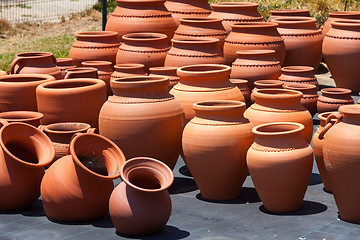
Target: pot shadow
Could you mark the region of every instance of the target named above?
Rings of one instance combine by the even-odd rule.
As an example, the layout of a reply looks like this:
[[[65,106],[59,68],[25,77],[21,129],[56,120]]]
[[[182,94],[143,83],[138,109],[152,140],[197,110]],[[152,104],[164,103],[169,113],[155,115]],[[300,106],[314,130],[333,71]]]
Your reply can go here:
[[[333,193],[332,192],[325,189],[325,187],[323,187],[323,191],[327,193],[332,195]]]
[[[45,211],[44,211],[41,199],[37,199],[34,204],[33,204],[29,207],[21,210],[11,211],[0,211],[0,214],[9,214],[7,215],[16,214],[20,214],[27,217],[42,217],[46,216]]]
[[[355,222],[342,219],[339,213],[340,212],[336,212],[338,213],[338,219],[339,219],[344,222],[351,223],[351,224],[360,225],[360,222]]]
[[[184,166],[180,167],[179,172],[181,174],[188,177],[193,177],[191,173],[185,164]]]
[[[318,119],[313,118],[312,122],[313,120],[313,123],[314,127],[316,125],[320,125],[320,120]]]
[[[70,222],[60,221],[47,217],[50,222],[51,220],[51,222],[63,225],[71,225],[75,226],[84,225],[91,225],[95,227],[102,228],[114,228],[114,226],[111,220],[110,214],[108,213],[106,213],[102,218],[94,220],[86,221],[78,221]]]
[[[135,239],[154,240],[160,240],[164,239],[169,240],[177,240],[185,238],[191,235],[190,234],[190,233],[184,230],[182,230],[176,227],[168,225],[166,225],[162,230],[161,232],[152,235],[142,236],[132,236],[126,235],[116,232],[116,233],[118,236],[127,238],[131,239]]]
[[[229,204],[244,204],[261,202],[261,200],[258,195],[255,189],[256,188],[248,187],[242,187],[240,194],[237,198],[230,200],[212,200],[206,199],[202,197],[201,193],[197,194],[196,197],[199,200],[212,203]]]
[[[329,72],[329,70],[324,66],[323,62],[321,62],[315,74],[325,74]]]
[[[292,212],[280,213],[271,212],[265,209],[264,205],[261,205],[259,208],[260,211],[266,214],[272,215],[283,216],[295,216],[312,215],[320,213],[325,211],[329,208],[327,206],[321,203],[316,202],[312,201],[308,201],[304,200],[299,210],[293,211]]]
[[[168,190],[170,195],[174,194],[178,194],[190,192],[198,190],[198,187],[194,179],[190,178],[178,177],[174,177],[174,181],[170,188]]]
[[[321,184],[323,183],[320,175],[321,174],[313,173],[312,174],[308,185],[311,186]]]

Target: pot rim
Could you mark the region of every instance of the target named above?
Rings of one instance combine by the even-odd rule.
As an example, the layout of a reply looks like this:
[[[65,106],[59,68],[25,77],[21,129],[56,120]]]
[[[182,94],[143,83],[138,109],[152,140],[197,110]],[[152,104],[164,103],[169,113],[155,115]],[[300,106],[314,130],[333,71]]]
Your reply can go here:
[[[168,84],[169,80],[169,78],[165,76],[130,76],[128,77],[120,78],[116,78],[111,80],[110,83],[111,88],[121,88],[125,89],[134,88],[140,88],[144,87],[157,86],[165,84]]]
[[[279,80],[258,80],[254,82],[254,85],[257,86],[265,87],[270,86],[274,86],[274,85],[279,87],[279,88],[283,86],[285,84]]]
[[[67,73],[67,72],[78,73],[85,73],[89,71],[98,71],[98,69],[94,67],[70,67],[72,68],[68,68],[64,71]]]
[[[293,72],[297,73],[308,72],[314,72],[314,68],[309,66],[285,66],[287,67],[282,67],[281,70],[282,72],[286,72],[293,73]]]
[[[175,71],[180,67],[175,67],[167,66],[169,67],[163,66],[165,67],[153,67],[149,68],[150,72],[151,75],[151,72],[155,70],[156,71],[158,72],[163,71]]]
[[[180,21],[182,23],[212,23],[216,22],[220,23],[224,20],[221,18],[217,18],[201,17],[184,17],[186,18],[181,18]]]
[[[240,56],[247,55],[247,56],[251,55],[249,56],[258,55],[274,55],[275,57],[275,52],[277,51],[270,49],[259,49],[257,50],[240,50],[236,51],[236,54]]]
[[[340,113],[337,111],[334,111],[330,112],[325,112],[318,114],[318,117],[320,121],[324,121],[325,122],[327,118],[330,114],[336,113]],[[335,122],[335,119],[334,120]]]
[[[23,58],[36,59],[41,58],[54,56],[53,55],[51,52],[22,52],[24,53],[20,53],[15,56],[15,59],[19,57]]]
[[[44,126],[45,131],[50,133],[61,134],[70,134],[85,131],[91,128],[91,125],[87,123],[77,122],[61,122],[59,123],[55,123],[49,124]],[[79,124],[83,125],[83,127],[75,130],[68,130],[64,131],[51,129],[51,127],[62,125],[67,125],[70,124]]]
[[[347,19],[349,20],[343,19],[344,20],[340,19],[342,20],[335,20],[331,21],[331,26],[334,27],[359,27],[360,25],[360,18],[359,20],[353,19]]]
[[[317,86],[313,84],[297,83],[284,83],[283,87],[286,89],[297,90],[297,91],[306,90],[316,90]]]
[[[212,7],[219,8],[225,8],[242,7],[252,7],[256,8],[260,5],[258,3],[250,2],[217,2],[219,3],[214,3],[210,6]]]
[[[0,84],[13,84],[17,86],[19,86],[19,83],[24,84],[34,85],[34,83],[42,81],[55,81],[55,79],[53,76],[45,74],[14,74],[10,75],[4,75],[0,76]],[[26,81],[7,81],[10,79],[30,79],[34,79],[36,80]]]
[[[112,62],[108,61],[84,61],[80,63],[82,64],[82,65],[86,67],[93,66],[111,66],[113,65]]]
[[[140,32],[138,33],[129,33],[122,36],[122,39],[125,41],[132,41],[143,42],[156,41],[165,40],[168,38],[167,35],[161,33],[149,32]]]
[[[241,109],[245,110],[246,109],[246,105],[244,102],[231,100],[205,100],[207,101],[203,101],[195,102],[193,105],[193,109],[199,111],[225,111]]]
[[[184,37],[184,38],[175,39],[171,39],[172,44],[173,43],[188,44],[208,44],[217,43],[221,40],[217,38],[207,37],[198,37],[188,38]]]
[[[338,112],[341,112],[339,113],[343,114],[360,115],[360,105],[356,104],[353,104],[349,105],[343,105],[339,107]]]
[[[7,111],[5,112],[1,112],[0,114],[0,118],[4,119],[9,122],[19,122],[28,121],[39,120],[43,118],[44,116],[42,113],[34,111]],[[19,116],[20,114],[21,118],[15,118],[11,116]]]
[[[326,94],[336,95],[351,94],[352,91],[350,89],[342,88],[323,88],[321,91],[321,93]]]
[[[108,37],[112,37],[116,38],[118,34],[117,32],[113,31],[89,31],[85,32],[80,32],[75,34],[76,37],[84,37],[99,38]]]
[[[56,62],[58,66],[59,63],[68,63],[73,64],[73,58],[69,58],[71,57],[67,58],[56,58]]]
[[[270,13],[272,14],[276,13],[274,14],[281,14],[285,13],[283,14],[290,13],[309,13],[310,9],[278,9],[274,10],[271,10]]]
[[[186,74],[184,75],[191,74],[189,75],[198,74],[207,74],[224,73],[229,72],[231,71],[231,67],[226,65],[220,64],[197,64],[195,65],[189,65],[181,67],[178,68],[177,72],[178,76],[182,75]],[[191,70],[195,68],[195,69],[200,68],[207,68],[210,70]]]
[[[238,84],[236,83],[241,84],[247,84],[248,82],[248,80],[244,79],[231,78],[228,80],[234,84]]]
[[[274,122],[270,123],[267,123],[256,126],[252,129],[252,131],[255,135],[266,136],[271,136],[286,135],[294,133],[303,131],[305,128],[303,124],[295,122]],[[295,129],[280,131],[267,132],[261,131],[263,127],[264,128],[266,129],[268,127],[276,126],[278,125],[286,125],[295,127]]]
[[[278,23],[280,28],[283,26],[281,25],[290,25],[307,24],[311,23],[315,24],[317,20],[315,18],[309,17],[279,17],[272,19],[273,22]]]
[[[239,22],[231,25],[232,30],[233,29],[250,28],[274,28],[278,27],[279,24],[274,22]]]
[[[303,95],[300,91],[285,89],[272,88],[270,89],[259,89],[253,92],[255,99],[257,98],[273,100],[282,100],[301,99]]]
[[[41,84],[37,87],[36,92],[41,91],[45,91],[48,93],[52,92],[50,93],[56,94],[60,92],[66,93],[67,94],[71,94],[71,91],[77,91],[80,89],[85,89],[83,88],[90,90],[96,89],[100,86],[106,87],[106,85],[104,81],[98,79],[90,78],[75,78],[73,79],[67,79],[54,81],[46,82]],[[83,86],[69,87],[61,87],[61,85],[72,84],[70,83],[77,84],[82,84],[80,83],[87,84]]]
[[[145,65],[144,64],[132,63],[127,63],[123,64],[116,64],[114,67],[114,69],[120,69],[118,70],[127,69],[144,69],[145,67]]]
[[[358,16],[356,15],[360,16],[360,11],[337,11],[329,13],[330,18],[331,17],[344,16],[346,17],[347,16]]]

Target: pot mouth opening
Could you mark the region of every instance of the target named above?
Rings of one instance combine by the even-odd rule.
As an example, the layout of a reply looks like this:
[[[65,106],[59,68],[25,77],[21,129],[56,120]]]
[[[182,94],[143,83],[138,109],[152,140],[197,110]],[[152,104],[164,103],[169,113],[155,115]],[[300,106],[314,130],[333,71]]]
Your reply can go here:
[[[98,71],[98,69],[93,67],[72,67],[74,68],[69,68],[64,71],[68,72],[81,73],[85,72],[84,73],[91,71]]]
[[[351,94],[351,90],[350,89],[340,88],[325,88],[321,90],[322,93],[335,95],[350,94]]]
[[[90,31],[88,32],[80,32],[76,34],[76,37],[89,37],[96,38],[111,37],[115,37],[119,34],[117,32],[113,31]]]
[[[173,43],[184,44],[207,44],[218,43],[220,40],[216,38],[208,37],[194,37],[190,38],[180,37],[177,39],[171,39],[172,44]]]
[[[44,88],[49,89],[66,89],[79,88],[92,86],[97,84],[98,83],[87,81],[86,79],[82,80],[80,80],[80,79],[76,81],[74,79],[67,81],[68,80],[63,80],[52,82],[43,86]],[[96,80],[95,78],[94,80]]]
[[[281,71],[284,72],[314,72],[314,68],[309,66],[288,66],[286,67],[282,67]]]
[[[312,23],[316,23],[316,19],[315,19],[311,17],[277,17],[279,18],[275,18],[271,21],[273,21],[279,24],[281,28],[282,23],[283,24],[301,24]]]
[[[285,89],[281,89],[271,88],[269,89],[259,89],[253,92],[255,98],[260,98],[276,100],[295,99],[299,98],[300,100],[303,94],[300,92],[295,90]]]
[[[19,122],[26,121],[37,120],[43,118],[44,115],[43,114],[39,112],[29,111],[10,111],[6,112],[1,112],[0,114],[0,118],[7,120],[9,122]]]
[[[275,50],[268,49],[264,49],[262,50],[240,50],[236,51],[236,54],[239,55],[274,55],[275,57]]]
[[[230,26],[234,29],[239,28],[274,28],[278,26],[278,23],[272,22],[238,22],[240,23],[235,23]]]
[[[289,83],[286,83],[282,86],[284,86],[284,88],[288,89],[301,91],[302,90],[315,90],[316,88],[316,86],[312,84]]]
[[[242,79],[229,79],[230,82],[234,84],[248,84],[248,80]]]
[[[183,23],[192,23],[196,22],[203,23],[218,22],[220,22],[224,21],[220,18],[216,18],[200,17],[188,17],[180,19],[180,22]]]
[[[84,66],[112,66],[112,62],[108,61],[83,61],[81,64]]]
[[[359,27],[360,25],[360,19],[338,19],[340,20],[335,20],[331,21],[331,25],[337,27],[335,26],[342,27]]]
[[[205,101],[197,102],[193,104],[193,108],[196,110],[228,110],[242,108],[244,108],[245,111],[246,105],[245,103],[240,101],[224,100],[212,100],[208,101]]]
[[[69,133],[84,132],[90,128],[91,127],[90,125],[86,123],[70,122],[64,122],[62,123],[56,123],[50,124],[45,126],[46,132],[55,133]]]
[[[26,53],[21,53],[16,55],[16,57],[27,58],[39,58],[52,56],[52,53],[48,52],[24,52]]]
[[[118,79],[114,79],[110,81],[113,82],[117,84],[125,83],[127,84],[132,83],[136,83],[140,84],[144,83],[163,82],[168,80],[168,78],[164,76],[165,77],[157,76],[136,76],[132,77],[126,77]]]
[[[248,2],[220,2],[212,4],[212,7],[258,7],[259,5],[258,3]]]
[[[39,74],[30,75],[26,74],[15,74],[13,75],[8,75],[0,76],[0,82],[16,83],[23,82],[35,82],[49,80],[53,77],[45,75],[42,76]]]
[[[149,33],[131,33],[123,35],[122,38],[123,40],[136,41],[152,41],[163,40],[167,39],[167,35],[159,33],[153,33],[147,32]]]
[[[117,64],[113,67],[116,69],[120,69],[118,70],[125,69],[143,69],[145,67],[144,64],[137,64],[133,63],[135,64]]]
[[[352,104],[354,105],[344,105],[339,107],[338,111],[341,113],[355,115],[360,115],[360,105],[356,104]]]
[[[332,12],[328,14],[332,17],[341,16],[347,17],[348,16],[360,16],[360,11],[335,11],[337,12]]]
[[[180,71],[188,73],[213,73],[217,72],[230,71],[231,67],[224,65],[218,64],[220,65],[214,64],[199,64],[197,65],[192,65],[181,67],[178,69],[178,73]]]
[[[292,122],[275,122],[271,123],[268,123],[259,125],[253,128],[253,133],[257,135],[268,136],[285,135],[302,131],[305,128],[303,124]]]
[[[275,87],[282,88],[282,87],[284,83],[278,80],[258,80],[254,82],[254,85],[257,86],[263,86],[268,87],[272,86]]]

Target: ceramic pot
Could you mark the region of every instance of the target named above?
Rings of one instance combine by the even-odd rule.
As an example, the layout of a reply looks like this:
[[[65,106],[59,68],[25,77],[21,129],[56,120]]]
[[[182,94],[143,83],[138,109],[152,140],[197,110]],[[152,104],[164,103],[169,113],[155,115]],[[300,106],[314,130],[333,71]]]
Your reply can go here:
[[[219,39],[213,38],[201,37],[203,38],[185,38],[181,40],[171,40],[173,44],[166,56],[165,61],[165,67],[181,67],[189,65],[202,64],[224,64],[224,58],[222,52],[218,46]]]
[[[350,89],[338,88],[325,88],[321,90],[322,95],[318,97],[317,105],[317,109],[319,113],[335,111],[338,111],[338,108],[343,105],[350,105],[354,104],[354,100],[351,96],[351,91]]]
[[[336,12],[333,12],[329,13],[329,16],[327,20],[323,25],[322,28],[322,32],[324,36],[326,36],[331,27],[331,23],[334,21],[343,20],[360,20],[360,11],[340,11]]]
[[[52,53],[48,52],[27,52],[18,54],[17,54],[11,64],[10,69],[10,74],[45,74],[53,76],[56,79],[61,79],[61,73],[59,69],[56,64],[56,59]]]
[[[302,124],[290,122],[277,122],[271,123],[263,124],[253,128],[253,132],[255,135],[255,140],[247,154],[247,162],[250,174],[257,192],[264,205],[265,209],[271,212],[289,212],[297,210],[301,207],[304,196],[312,174],[313,158],[313,152],[311,147],[303,137],[304,126]]]
[[[0,76],[6,75],[8,74],[4,71],[0,70]]]
[[[53,220],[66,222],[85,221],[93,220],[102,217],[108,210],[109,199],[114,187],[113,180],[120,176],[120,167],[126,160],[122,152],[114,143],[102,136],[90,133],[76,135],[70,143],[69,150],[69,155],[63,157],[53,163],[47,170],[43,178],[41,185],[41,196],[44,209],[47,216]]]
[[[153,67],[149,69],[151,73],[148,75],[153,77],[156,76],[161,76],[168,77],[169,79],[169,87],[168,85],[169,91],[170,91],[172,87],[178,83],[180,78],[177,75],[177,67]]]
[[[76,67],[74,68],[70,68],[66,70],[65,69],[66,74],[64,78],[65,79],[85,78],[91,78],[98,79],[98,71],[96,68],[92,67]]]
[[[230,77],[233,78],[245,79],[249,81],[248,85],[250,89],[254,89],[254,83],[256,80],[269,79],[277,79],[281,74],[281,67],[280,62],[275,59],[275,50],[243,50],[236,52],[237,58],[232,64],[232,68],[231,72]]]
[[[248,84],[248,81],[243,79],[229,79],[231,83],[235,84],[241,92],[243,95],[245,100],[246,106],[247,109],[252,103],[251,102],[251,95],[250,90],[247,84]]]
[[[274,23],[253,23],[249,23],[236,23],[232,25],[232,30],[228,36],[225,40],[224,47],[224,51],[225,63],[229,65],[236,60],[237,56],[236,52],[246,50],[275,50],[275,56],[282,66],[285,58],[285,46],[284,42],[277,29],[278,24]]]
[[[30,111],[9,111],[7,112],[1,112],[0,115],[0,119],[3,119],[10,123],[15,122],[20,122],[29,124],[35,127],[37,127],[40,125],[40,121],[43,117],[43,114],[38,112]]]
[[[270,22],[275,18],[284,17],[310,17],[310,14],[309,9],[282,9],[278,10],[271,10],[270,13],[271,14],[268,19],[267,21]]]
[[[167,37],[165,34],[155,33],[132,33],[122,36],[124,42],[120,45],[118,53],[117,52],[116,63],[118,64],[137,63],[144,64],[146,72],[148,72],[150,67],[164,66],[165,57],[170,48],[167,42]]]
[[[111,15],[106,24],[106,31],[114,31],[118,33],[118,37],[120,40],[122,36],[129,33],[142,32],[147,32],[162,33],[168,36],[168,41],[172,38],[177,26],[169,11],[164,7],[165,0],[117,0],[117,6],[114,11]]]
[[[255,103],[255,98],[253,92],[258,90],[261,89],[279,89],[283,88],[283,83],[281,81],[275,80],[259,80],[254,82],[255,87],[254,88],[252,91],[251,96],[251,102],[254,103]]]
[[[242,102],[225,100],[194,102],[195,117],[186,125],[184,129],[182,142],[184,155],[186,164],[200,190],[202,197],[211,200],[229,200],[238,197],[243,184],[248,174],[246,162],[246,154],[254,139],[251,130],[253,126],[248,120],[242,116],[247,106]]]
[[[310,66],[314,68],[316,72],[322,58],[322,48],[323,36],[321,30],[318,29],[316,25],[316,19],[307,17],[291,17],[287,18],[276,18],[271,21],[279,24],[280,25],[276,28],[284,40],[286,51],[286,57],[283,66]]]
[[[150,235],[161,231],[166,224],[171,214],[172,206],[171,199],[167,190],[173,182],[174,178],[172,171],[167,165],[155,159],[146,157],[138,157],[126,161],[121,168],[120,173],[123,181],[115,188],[110,197],[109,206],[110,215],[117,232],[121,234],[130,235]]]
[[[100,110],[106,99],[106,86],[103,81],[96,79],[89,79],[82,78],[78,79],[72,79],[45,83],[38,86],[36,90],[37,103],[39,112],[43,113],[45,117],[41,120],[41,124],[46,124],[62,122],[80,122],[87,123],[96,128],[98,125],[98,118]]]
[[[303,66],[287,66],[289,67],[284,67],[280,70],[282,71],[281,75],[278,79],[284,83],[291,83],[306,84],[310,84],[315,85],[317,90],[318,90],[319,85],[317,79],[315,75],[315,72],[313,67]]]
[[[82,61],[111,61],[114,65],[116,61],[116,54],[120,45],[120,39],[117,38],[117,33],[112,31],[93,31],[91,32],[81,32],[76,34],[76,40],[73,44],[71,50],[70,48],[69,57],[73,58],[73,63],[80,67]]]
[[[37,111],[36,88],[40,84],[48,82],[55,81],[55,78],[49,75],[41,74],[16,74],[12,75],[8,75],[0,76],[0,111]]]
[[[302,132],[306,141],[310,143],[312,137],[313,131],[313,123],[311,114],[301,105],[302,92],[286,89],[260,89],[252,93],[255,98],[255,103],[252,105],[245,111],[244,116],[249,119],[251,123],[255,126],[262,124],[274,122],[280,122],[282,121],[299,123],[303,124],[305,128]]]
[[[146,74],[145,70],[144,72],[144,67],[146,67],[142,64],[118,64],[114,66],[114,71],[111,75],[111,77],[110,81],[114,79],[122,78],[126,77],[141,76],[145,76]]]
[[[0,193],[2,197],[0,199],[0,211],[13,211],[22,210],[31,206],[40,196],[40,184],[45,173],[44,166],[50,164],[54,156],[54,148],[49,138],[43,133],[36,128],[28,124],[22,123],[11,123],[7,124],[5,120],[1,120],[3,126],[0,131]]]
[[[114,95],[109,97],[108,100],[101,109],[99,117],[99,130],[100,134],[115,142],[122,150],[128,159],[139,156],[148,156],[158,159],[166,164],[173,170],[181,149],[181,136],[184,125],[184,114],[181,105],[173,96],[169,94],[168,88],[169,80],[165,77],[138,76],[112,80],[111,85]]]
[[[110,95],[111,93],[110,81],[111,75],[113,72],[113,66],[112,62],[108,61],[85,61],[81,64],[85,67],[92,67],[97,69],[98,78],[106,83],[107,91],[107,95]]]
[[[301,101],[301,103],[310,113],[313,117],[317,112],[317,101],[319,96],[318,95],[317,90],[315,85],[310,84],[290,83],[286,83],[282,86],[286,89],[296,90],[302,92],[303,94]]]
[[[174,95],[176,99],[180,102],[184,110],[186,123],[192,119],[195,115],[195,112],[193,108],[193,104],[200,101],[213,100],[232,100],[245,102],[244,97],[239,89],[229,81],[229,76],[231,68],[229,66],[216,64],[201,64],[197,65],[194,65],[182,67],[177,70],[177,73],[180,78],[180,82],[170,90],[170,94]]]
[[[73,63],[73,59],[71,58],[56,58],[56,62],[59,69],[61,73],[61,79],[63,79],[64,78],[66,74],[65,70],[67,70],[67,69],[76,67],[75,63],[74,65]]]

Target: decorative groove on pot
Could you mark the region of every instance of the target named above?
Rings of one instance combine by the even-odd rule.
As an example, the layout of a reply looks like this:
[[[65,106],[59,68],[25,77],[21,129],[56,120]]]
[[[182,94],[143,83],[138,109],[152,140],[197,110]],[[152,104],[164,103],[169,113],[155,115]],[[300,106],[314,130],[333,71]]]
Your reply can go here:
[[[337,39],[341,39],[356,40],[360,40],[360,37],[353,37],[343,36],[339,36],[329,35],[327,32],[326,37],[328,37]]]
[[[190,36],[206,37],[211,37],[222,36],[226,36],[229,35],[225,33],[211,34],[197,34],[193,33],[189,34],[185,33],[176,33],[174,34],[184,36],[188,36],[192,37]]]
[[[191,11],[175,10],[170,10],[168,11],[172,13],[183,14],[191,14],[204,15],[208,15],[212,13],[212,11],[206,11],[208,10],[200,11]]]
[[[316,95],[303,95],[303,97],[301,98],[306,99],[316,99],[320,96]]]
[[[252,18],[248,17],[250,18],[223,18],[224,21],[240,22],[252,22],[257,21],[261,22],[263,21],[263,17],[250,17]]]
[[[161,53],[168,52],[170,49],[170,47],[158,50],[144,50],[132,49],[128,49],[121,47],[119,47],[119,50],[129,52],[147,53]]]
[[[255,105],[251,105],[250,108],[258,111],[269,112],[276,112],[283,113],[298,112],[302,112],[298,110],[291,110],[275,109],[267,109],[257,108],[253,106]]]
[[[104,44],[100,46],[86,46],[72,45],[73,48],[90,49],[99,49],[112,48],[116,47],[116,48],[120,46],[120,44]]]
[[[160,14],[144,15],[132,15],[116,14],[112,13],[111,15],[117,17],[125,17],[142,18],[164,18],[171,17],[171,13]]]
[[[187,57],[191,57],[206,58],[211,58],[222,57],[222,55],[220,54],[203,55],[198,55],[184,54],[180,54],[174,53],[176,54],[168,52],[168,55],[174,56]]]
[[[318,31],[311,32],[295,33],[280,33],[281,36],[288,36],[292,37],[290,36],[298,37],[300,36],[301,37],[314,36],[318,35],[322,35],[322,34],[321,30],[316,30]]]
[[[333,101],[325,101],[321,99],[320,99],[317,101],[329,104],[336,104],[349,105],[353,105],[354,103],[354,101],[353,100],[349,100]]]
[[[283,43],[283,39],[274,41],[264,42],[247,42],[237,41],[233,41],[225,39],[224,41],[227,43],[236,44],[253,45],[253,44],[272,45],[283,45],[280,43]]]
[[[164,102],[169,101],[175,99],[175,97],[168,97],[170,98],[156,99],[157,100],[141,101],[128,102],[120,101],[116,101],[111,98],[108,99],[108,102],[122,104],[136,104],[151,103]]]
[[[111,76],[111,73],[100,73],[102,74],[98,73],[99,78],[101,76],[105,76],[103,77],[107,76]]]
[[[227,90],[229,89],[238,88],[235,86],[220,88],[214,88],[207,90],[191,90],[179,89],[174,86],[173,89],[184,92],[213,92]]]
[[[193,120],[191,122],[194,124],[199,125],[214,126],[222,126],[237,125],[241,125],[245,123],[243,122],[233,122],[223,123],[219,124],[221,123],[216,124],[206,123],[200,123]]]
[[[253,146],[251,146],[251,148],[257,151],[264,152],[284,152],[297,150],[295,148],[291,148],[275,149],[271,149],[261,148],[257,148]]]
[[[276,63],[264,64],[238,64],[234,63],[232,64],[233,66],[248,67],[278,67],[280,63],[280,62],[277,61]]]

